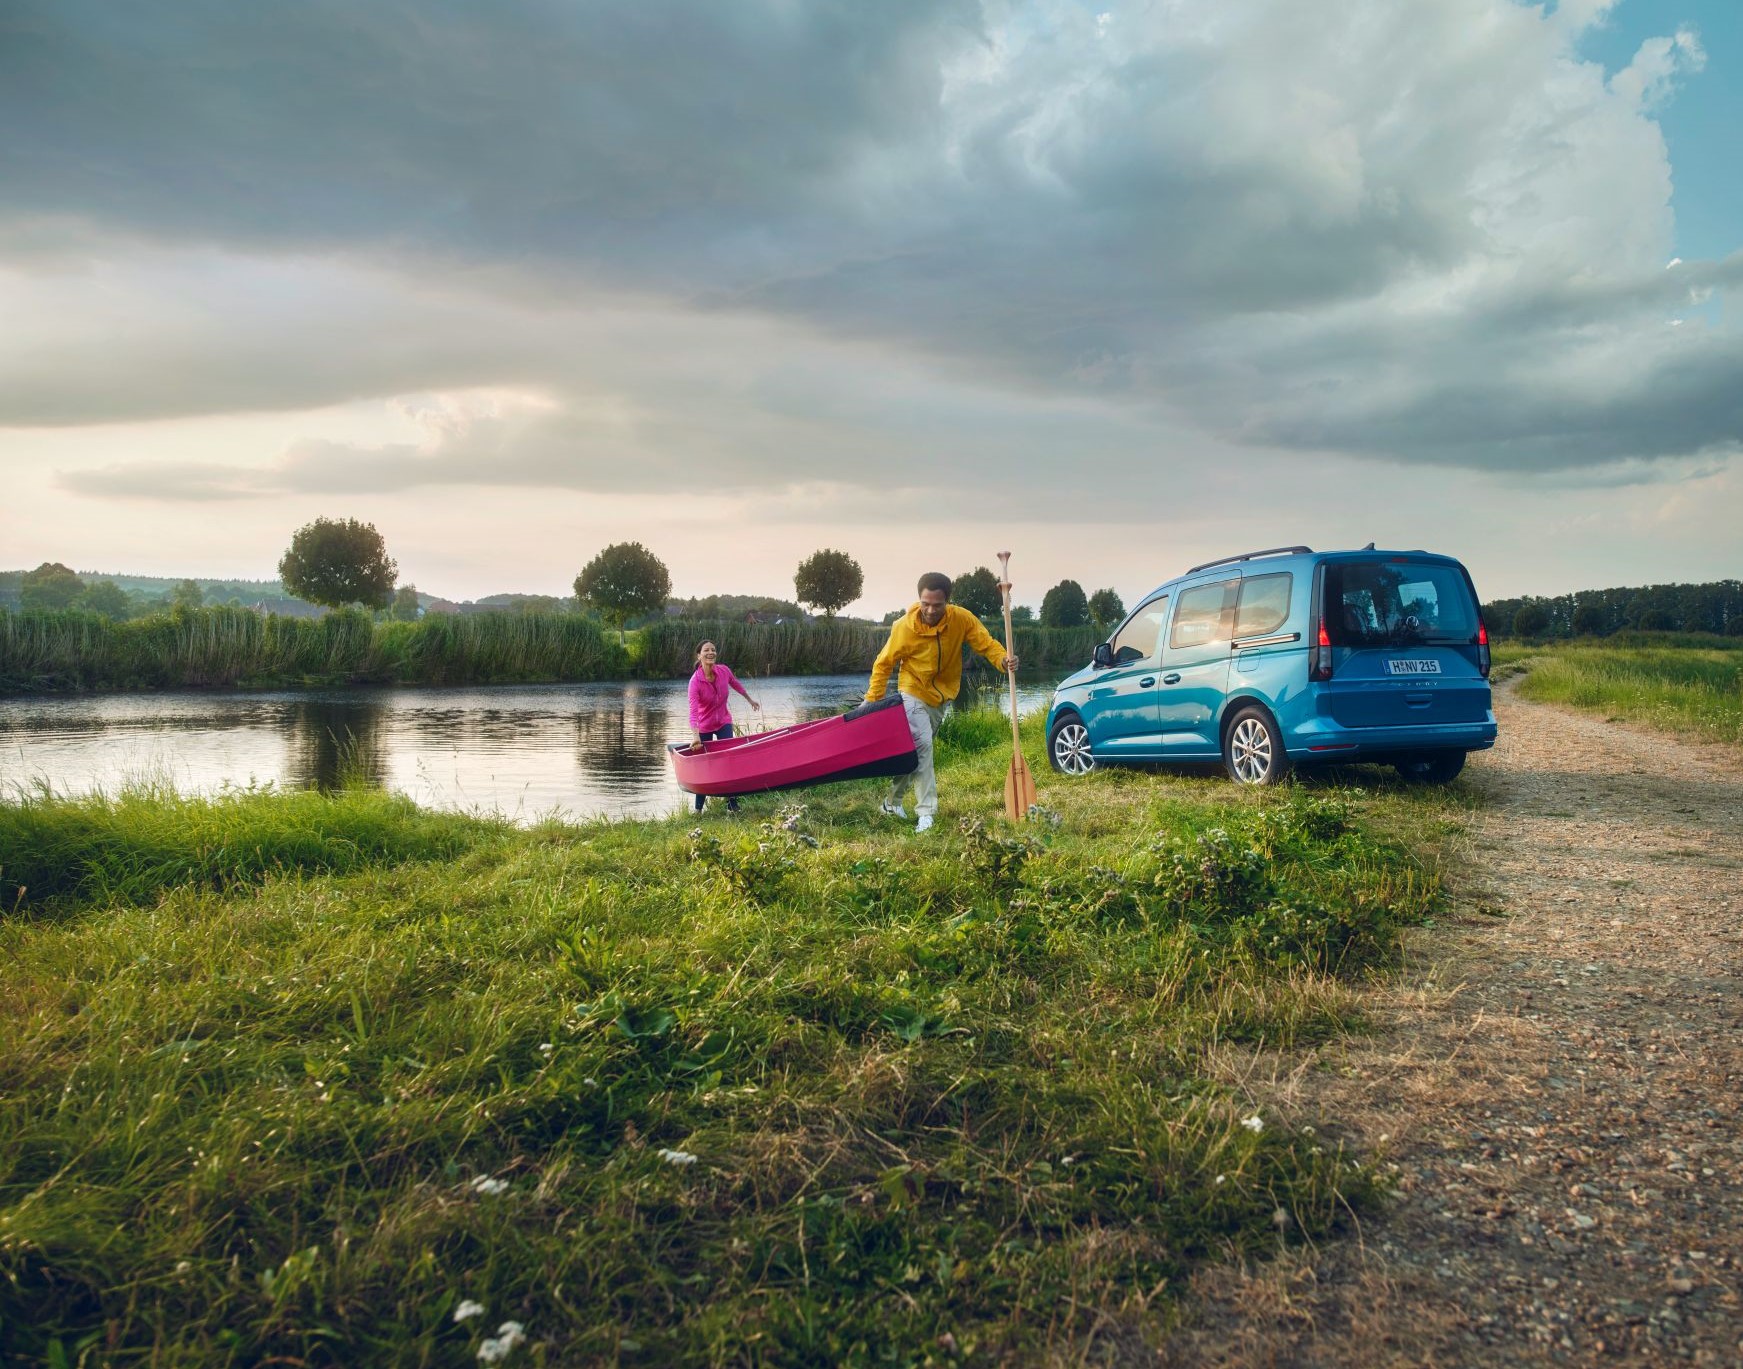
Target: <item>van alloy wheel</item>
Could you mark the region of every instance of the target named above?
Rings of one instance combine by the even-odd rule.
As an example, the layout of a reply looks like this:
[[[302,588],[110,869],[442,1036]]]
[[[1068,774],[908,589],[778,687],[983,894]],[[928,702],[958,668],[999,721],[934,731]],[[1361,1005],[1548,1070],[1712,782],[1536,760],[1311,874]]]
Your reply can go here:
[[[1288,771],[1289,763],[1271,718],[1260,708],[1248,707],[1235,716],[1225,737],[1224,759],[1227,772],[1238,784],[1269,785],[1278,782]]]
[[[1095,759],[1091,749],[1087,729],[1075,716],[1067,716],[1055,725],[1049,738],[1049,758],[1054,770],[1072,776],[1088,775],[1095,767]]]

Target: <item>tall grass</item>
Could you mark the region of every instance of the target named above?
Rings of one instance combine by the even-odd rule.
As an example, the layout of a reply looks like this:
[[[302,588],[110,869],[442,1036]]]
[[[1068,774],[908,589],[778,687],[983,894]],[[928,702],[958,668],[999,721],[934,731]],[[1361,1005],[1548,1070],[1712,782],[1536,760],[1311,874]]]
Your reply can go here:
[[[1526,674],[1517,689],[1522,698],[1585,709],[1662,728],[1732,743],[1743,743],[1743,652],[1723,638],[1699,638],[1700,646],[1615,646],[1615,638],[1564,643],[1516,655]]]
[[[821,619],[807,623],[759,624],[681,620],[660,621],[641,628],[637,673],[650,678],[679,678],[694,670],[694,650],[704,639],[716,642],[722,659],[741,673],[760,675],[866,673],[889,637],[889,628]],[[1094,646],[1104,635],[1093,628],[1056,629],[1017,627],[1015,649],[1024,670],[1060,671],[1087,664]],[[968,674],[983,683],[997,675],[978,654],[964,649]],[[995,638],[1002,638],[1002,624],[992,629]]]
[[[0,613],[0,690],[121,689],[327,683],[471,684],[604,679],[623,675],[627,662],[621,647],[592,620],[570,615],[489,614],[428,617],[416,623],[375,624],[359,613],[334,613],[319,619],[295,619],[221,606],[122,622],[76,611]]]
[[[1215,1082],[1206,1055],[1230,1037],[1284,1045],[1337,1030],[1351,1003],[1335,974],[1387,961],[1401,928],[1436,906],[1439,854],[1421,835],[1447,821],[1446,801],[1397,790],[1251,794],[1174,777],[1115,772],[1043,788],[1051,820],[1017,831],[996,821],[1005,763],[990,721],[964,716],[941,753],[941,826],[923,839],[876,813],[876,783],[811,791],[802,810],[753,797],[740,818],[513,830],[349,795],[247,795],[211,802],[34,800],[0,806],[1,851],[48,883],[0,916],[0,1339],[19,1362],[470,1364],[506,1321],[523,1324],[526,1362],[742,1365],[1077,1361],[1109,1334],[1136,1356],[1197,1263],[1333,1234],[1377,1193],[1371,1170],[1262,1091]]]

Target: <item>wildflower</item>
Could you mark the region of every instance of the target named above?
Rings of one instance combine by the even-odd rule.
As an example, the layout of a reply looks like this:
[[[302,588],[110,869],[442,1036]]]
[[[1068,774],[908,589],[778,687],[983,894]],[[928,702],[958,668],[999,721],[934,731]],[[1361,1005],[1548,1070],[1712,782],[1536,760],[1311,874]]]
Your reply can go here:
[[[543,1054],[549,1054],[554,1051],[554,1047],[553,1043],[547,1042],[539,1045],[538,1050]]]
[[[1263,1122],[1260,1114],[1256,1113],[1241,1120],[1240,1125],[1244,1128],[1256,1134],[1260,1133],[1263,1129]]]
[[[1215,1186],[1223,1186],[1226,1182],[1226,1175],[1219,1174],[1215,1178]]]
[[[453,1316],[453,1322],[461,1323],[469,1319],[482,1315],[486,1309],[484,1304],[475,1300],[465,1299],[456,1306]]]
[[[504,1359],[526,1339],[524,1325],[516,1321],[507,1321],[500,1325],[495,1337],[485,1339],[478,1348],[477,1357],[481,1363],[494,1363]]]
[[[473,1180],[472,1187],[475,1192],[488,1196],[497,1196],[507,1191],[510,1184],[505,1180],[489,1176],[479,1176]]]
[[[590,1076],[584,1078],[582,1082],[589,1087],[598,1087],[599,1081],[595,1078]]]
[[[681,1167],[695,1164],[698,1159],[698,1155],[680,1150],[663,1148],[658,1151],[659,1158],[670,1164]]]

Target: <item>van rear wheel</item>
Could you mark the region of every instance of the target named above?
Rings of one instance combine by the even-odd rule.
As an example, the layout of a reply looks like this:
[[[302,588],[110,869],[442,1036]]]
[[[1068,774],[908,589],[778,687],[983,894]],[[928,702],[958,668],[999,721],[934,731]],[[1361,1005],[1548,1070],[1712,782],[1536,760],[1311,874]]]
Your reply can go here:
[[[1277,783],[1289,772],[1290,764],[1275,723],[1266,711],[1257,707],[1246,707],[1234,716],[1224,734],[1223,759],[1228,774],[1236,783],[1265,786]]]
[[[1406,782],[1426,784],[1446,784],[1456,777],[1466,765],[1467,753],[1463,751],[1445,751],[1422,756],[1407,762],[1399,762],[1395,768]]]

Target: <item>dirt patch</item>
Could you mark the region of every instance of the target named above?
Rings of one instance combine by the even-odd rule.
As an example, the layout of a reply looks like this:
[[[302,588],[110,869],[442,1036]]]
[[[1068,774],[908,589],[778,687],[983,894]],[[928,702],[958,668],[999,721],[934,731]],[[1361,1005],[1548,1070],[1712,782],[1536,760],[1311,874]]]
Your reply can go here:
[[[1301,1062],[1228,1058],[1225,1069],[1303,1123],[1382,1156],[1397,1189],[1388,1210],[1347,1241],[1252,1268],[1215,1268],[1197,1279],[1187,1323],[1163,1350],[1162,1363],[1197,1366],[1266,1366],[1743,1363],[1743,928],[1743,757],[1728,751],[1523,702],[1500,690],[1501,741],[1466,772],[1490,802],[1477,819],[1468,857],[1498,914],[1416,936],[1409,972],[1377,993],[1372,1009],[1383,1030]]]

